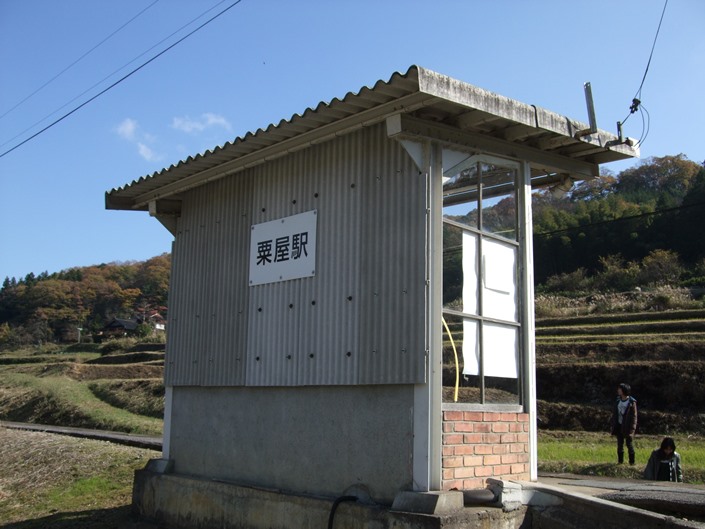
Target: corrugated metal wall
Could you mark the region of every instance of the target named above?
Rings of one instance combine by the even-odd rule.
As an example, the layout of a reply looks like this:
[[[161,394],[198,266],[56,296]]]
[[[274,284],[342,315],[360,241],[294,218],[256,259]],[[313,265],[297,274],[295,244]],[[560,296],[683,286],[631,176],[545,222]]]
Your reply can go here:
[[[247,352],[248,264],[251,198],[253,184],[252,175],[244,174],[237,178],[223,179],[212,185],[196,189],[184,198],[172,255],[172,274],[170,287],[169,334],[165,379],[168,385],[244,385]]]
[[[184,196],[174,250],[166,378],[167,385],[266,386],[415,383],[425,381],[425,178],[397,143],[387,138],[383,124],[314,146],[192,191]],[[250,226],[316,209],[317,213],[317,260],[315,277],[248,287]]]

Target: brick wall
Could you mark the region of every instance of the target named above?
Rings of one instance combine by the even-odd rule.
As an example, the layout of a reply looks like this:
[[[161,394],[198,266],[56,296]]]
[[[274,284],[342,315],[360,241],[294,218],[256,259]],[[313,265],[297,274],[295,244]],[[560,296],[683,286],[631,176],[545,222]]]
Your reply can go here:
[[[462,490],[484,488],[486,478],[529,480],[529,417],[527,413],[509,412],[495,412],[444,410],[443,415],[442,482],[442,489],[447,490],[455,488]]]

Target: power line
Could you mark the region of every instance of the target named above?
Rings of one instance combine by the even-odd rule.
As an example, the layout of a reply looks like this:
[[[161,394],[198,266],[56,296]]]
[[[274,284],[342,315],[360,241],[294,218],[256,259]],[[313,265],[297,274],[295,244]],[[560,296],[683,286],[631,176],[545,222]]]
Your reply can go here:
[[[582,229],[624,221],[642,218],[681,210],[696,207],[705,206],[705,202],[699,202],[695,203],[657,210],[652,212],[643,213],[638,215],[617,218],[593,223],[585,224],[547,232],[534,233],[534,236],[539,236],[543,237]]]
[[[1,144],[0,147],[3,147],[21,136],[49,118],[95,88],[100,85],[105,81],[137,60],[187,27],[199,19],[219,5],[227,0],[221,0],[219,2],[182,26],[143,52],[112,72],[52,112],[37,121]]]
[[[650,65],[663,20],[668,3],[668,0],[665,0],[663,9],[654,39],[649,57],[640,85],[632,101],[630,108],[630,112],[627,116],[621,123],[623,125],[628,119],[639,107],[641,103],[640,99],[642,90]]]
[[[42,129],[6,151],[0,154],[1,158],[20,147],[51,128],[113,88],[167,52],[231,9],[243,0],[236,0],[236,1],[175,42],[116,81],[95,95],[79,105]]]
[[[642,114],[642,119],[644,120],[643,114],[646,113],[645,126],[643,123],[643,127],[645,127],[645,131],[643,131],[642,136],[637,143],[637,148],[645,141],[648,136],[650,129],[650,115],[644,104],[640,105],[640,110]]]
[[[156,4],[159,0],[154,0],[151,4],[146,7],[94,46],[58,73],[36,89],[1,115],[0,116],[0,120],[31,98],[48,85],[59,77],[111,38],[140,16],[150,8]]]

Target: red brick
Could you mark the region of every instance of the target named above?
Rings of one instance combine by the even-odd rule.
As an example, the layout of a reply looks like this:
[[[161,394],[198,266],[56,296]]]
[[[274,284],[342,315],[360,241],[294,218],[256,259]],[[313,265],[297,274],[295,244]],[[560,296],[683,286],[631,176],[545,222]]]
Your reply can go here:
[[[523,431],[525,432],[529,432],[530,430],[530,424],[528,423],[524,423],[523,427]]]
[[[483,461],[483,465],[487,466],[492,465],[497,465],[501,463],[501,457],[496,455],[489,455],[485,456]]]
[[[510,447],[510,451],[513,453],[521,453],[526,451],[526,446],[527,445],[518,443],[516,444],[511,444]]]
[[[516,422],[518,423],[511,423],[509,426],[509,431],[512,432],[523,432],[525,424],[520,423]]]
[[[442,468],[452,468],[459,467],[463,466],[463,457],[446,457],[442,458]]]
[[[452,445],[442,446],[442,455],[445,456],[451,456],[455,454],[455,447]]]
[[[463,459],[463,466],[466,467],[470,467],[481,466],[483,463],[483,457],[481,456],[465,456]]]
[[[511,466],[509,465],[499,465],[493,467],[493,472],[494,476],[508,475],[511,474]]]
[[[473,432],[474,430],[474,423],[462,422],[453,423],[455,424],[455,431],[458,432]]]
[[[496,433],[504,433],[509,431],[509,424],[505,423],[496,423],[492,425],[492,431]]]
[[[469,467],[464,467],[462,468],[458,468],[454,470],[454,477],[457,479],[471,478],[475,476],[475,468]]]
[[[501,435],[500,443],[516,443],[517,441],[517,434],[508,433]]]
[[[491,454],[492,452],[492,446],[490,445],[476,445],[475,448],[475,453],[478,454]]]
[[[464,482],[461,480],[455,480],[451,481],[443,481],[442,486],[443,490],[462,489],[464,488]]]
[[[475,433],[471,434],[465,434],[464,437],[464,443],[469,444],[478,444],[483,442],[484,440],[484,435],[480,433]]]
[[[448,480],[453,479],[454,475],[455,469],[443,469],[442,472],[442,479],[444,480]]]
[[[505,454],[507,455],[502,455],[501,460],[502,464],[507,464],[516,463],[520,460],[518,460],[518,455],[516,454]]]
[[[443,437],[443,444],[445,445],[462,444],[463,442],[463,435],[461,434],[444,434]]]
[[[505,454],[509,453],[509,445],[507,445],[497,444],[493,446],[493,454]]]
[[[528,423],[529,421],[529,414],[527,413],[519,413],[517,419],[518,421]]]
[[[458,445],[454,447],[454,455],[473,455],[474,453],[474,446],[470,445]]]
[[[525,464],[517,463],[519,464],[515,464],[511,465],[511,470],[512,474],[518,474],[526,472],[526,466]]]
[[[500,420],[501,416],[501,414],[496,412],[484,412],[483,415],[483,421],[486,422],[496,422]]]
[[[501,413],[501,421],[506,422],[516,422],[517,420],[517,413]]]
[[[501,434],[488,433],[483,435],[483,442],[487,444],[497,444],[501,442]]]
[[[487,433],[492,431],[492,424],[490,423],[476,423],[474,429],[475,432],[480,432]]]
[[[483,416],[482,412],[466,412],[468,411],[464,412],[464,420],[467,421],[472,421],[481,422],[483,417]]]
[[[453,432],[454,430],[454,423],[450,422],[443,422],[442,431],[445,433]]]
[[[465,480],[463,482],[463,489],[466,490],[478,489],[485,488],[485,480],[481,478],[477,479]]]
[[[476,468],[475,469],[475,476],[480,477],[484,477],[491,476],[493,475],[493,471],[492,467],[478,467]]]
[[[523,443],[528,443],[529,439],[529,438],[528,434],[524,434],[526,433],[522,434],[517,434],[517,441]]]
[[[461,411],[447,411],[443,412],[443,417],[444,421],[459,421],[463,419],[463,412]]]
[[[521,454],[518,454],[518,461],[522,463],[528,463],[529,461],[529,455],[525,453]]]

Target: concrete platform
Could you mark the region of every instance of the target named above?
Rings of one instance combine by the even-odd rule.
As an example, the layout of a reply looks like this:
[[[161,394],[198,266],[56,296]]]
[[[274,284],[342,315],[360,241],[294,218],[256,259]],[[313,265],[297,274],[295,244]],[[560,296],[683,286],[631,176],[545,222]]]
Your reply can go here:
[[[581,494],[665,515],[672,516],[692,522],[699,522],[705,528],[705,485],[639,480],[620,479],[601,477],[581,476],[570,474],[556,474],[540,473],[538,483],[557,488],[568,494]]]

